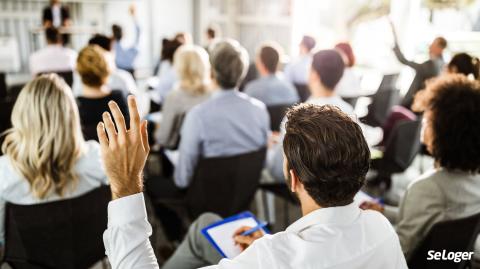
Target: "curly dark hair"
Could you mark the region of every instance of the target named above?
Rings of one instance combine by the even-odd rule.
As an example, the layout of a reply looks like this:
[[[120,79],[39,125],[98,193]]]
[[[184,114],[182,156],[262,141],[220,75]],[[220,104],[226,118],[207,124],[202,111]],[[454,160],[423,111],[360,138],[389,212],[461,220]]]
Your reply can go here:
[[[425,112],[430,112],[431,125],[433,133],[432,147],[430,152],[436,161],[440,166],[449,170],[458,170],[468,172],[476,173],[480,172],[480,82],[468,79],[465,75],[449,75],[437,79],[432,82],[427,84],[427,88],[416,96],[416,103],[420,104]]]
[[[347,205],[352,202],[355,195],[364,184],[366,174],[369,168],[370,158],[370,151],[359,125],[336,107],[328,105],[322,106],[307,104],[301,104],[293,107],[287,113],[286,133],[283,144],[288,168],[293,170],[308,193],[319,206],[326,207]]]

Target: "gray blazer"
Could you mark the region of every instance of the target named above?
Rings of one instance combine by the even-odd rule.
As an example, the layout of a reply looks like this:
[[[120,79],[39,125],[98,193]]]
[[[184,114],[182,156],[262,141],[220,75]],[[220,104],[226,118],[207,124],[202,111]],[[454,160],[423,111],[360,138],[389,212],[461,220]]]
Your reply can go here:
[[[424,238],[433,225],[441,221],[457,219],[467,217],[476,214],[480,212],[480,174],[472,174],[461,172],[448,171],[441,168],[428,172],[421,177],[410,184],[400,204],[398,215],[396,228],[404,254],[408,260],[414,250]]]

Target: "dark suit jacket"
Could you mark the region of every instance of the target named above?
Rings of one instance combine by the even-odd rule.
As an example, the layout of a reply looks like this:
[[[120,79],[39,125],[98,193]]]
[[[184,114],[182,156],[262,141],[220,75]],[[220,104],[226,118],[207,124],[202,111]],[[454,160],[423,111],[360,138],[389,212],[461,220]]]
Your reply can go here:
[[[441,73],[444,63],[443,58],[430,59],[422,63],[417,63],[406,59],[400,49],[398,45],[394,46],[394,52],[397,58],[401,63],[410,67],[414,69],[416,73],[411,85],[408,91],[404,97],[402,101],[401,105],[409,109],[410,109],[413,102],[414,97],[417,92],[425,87],[425,81],[429,79],[437,76]]]
[[[43,9],[42,22],[44,23],[48,21],[53,22],[53,16],[52,7],[50,6],[48,6]],[[65,21],[69,19],[70,19],[70,13],[68,7],[64,6],[61,6],[61,17],[62,25],[64,25]]]

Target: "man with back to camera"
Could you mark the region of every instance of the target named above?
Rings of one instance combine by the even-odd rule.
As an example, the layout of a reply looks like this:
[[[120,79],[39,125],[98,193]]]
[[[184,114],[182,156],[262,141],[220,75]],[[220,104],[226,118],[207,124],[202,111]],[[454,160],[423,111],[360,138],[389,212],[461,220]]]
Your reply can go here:
[[[312,51],[316,45],[315,39],[312,36],[304,35],[299,45],[299,54],[298,58],[294,59],[286,66],[284,71],[286,79],[293,84],[298,85],[306,85],[308,82],[308,78],[309,70],[312,60]]]
[[[281,49],[279,45],[275,43],[264,43],[258,50],[255,62],[260,78],[250,82],[246,86],[244,92],[248,95],[261,101],[268,107],[278,105],[289,105],[299,101],[299,97],[297,92],[293,85],[287,81],[277,73],[279,64],[280,63]]]
[[[402,269],[407,267],[396,233],[386,218],[377,212],[359,209],[353,201],[354,196],[362,186],[369,167],[370,153],[359,125],[336,107],[302,104],[294,107],[287,114],[286,133],[283,145],[285,155],[284,170],[289,188],[299,198],[303,217],[288,227],[286,231],[271,235],[255,234],[251,236],[235,236],[234,240],[245,250],[234,259],[220,259],[220,256],[199,232],[204,225],[217,221],[219,217],[212,214],[204,214],[192,225],[185,239],[164,268],[196,268],[213,264],[210,268],[337,268]],[[143,195],[142,172],[149,150],[145,121],[141,124],[135,100],[131,95],[129,99],[130,130],[126,131],[125,122],[118,107],[113,101],[109,105],[118,128],[117,134],[114,123],[107,112],[97,129],[102,151],[102,157],[111,186],[113,199],[108,208],[108,228],[104,234],[104,242],[107,255],[113,268],[159,268],[149,240],[152,226],[148,223]]]

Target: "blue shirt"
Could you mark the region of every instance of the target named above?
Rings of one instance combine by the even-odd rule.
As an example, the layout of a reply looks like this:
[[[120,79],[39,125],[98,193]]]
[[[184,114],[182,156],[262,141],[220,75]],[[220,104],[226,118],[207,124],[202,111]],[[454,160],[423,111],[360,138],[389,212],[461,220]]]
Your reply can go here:
[[[121,69],[128,70],[133,70],[134,68],[133,66],[135,59],[139,53],[138,46],[140,34],[140,28],[138,24],[139,23],[135,23],[135,40],[133,46],[126,48],[125,47],[121,45],[120,41],[118,41],[114,42],[115,56],[116,54],[115,60],[116,66]]]
[[[177,187],[187,187],[190,183],[194,173],[198,160],[202,157],[206,158],[217,157],[232,156],[255,151],[267,145],[267,139],[270,128],[270,121],[268,113],[264,104],[257,100],[235,90],[219,90],[213,94],[211,98],[204,102],[194,107],[187,115],[183,124],[181,132],[181,139],[179,149],[179,159],[175,171],[174,179]]]
[[[284,72],[285,74],[285,78],[289,81],[294,84],[299,84],[304,85],[308,84],[309,71],[312,63],[312,57],[311,53],[306,55],[303,55],[289,63],[285,68]]]
[[[297,92],[293,85],[282,78],[275,74],[273,74],[268,76],[262,77],[251,82],[246,85],[245,92],[246,94],[263,102],[267,106],[280,105],[291,104],[295,103],[299,101],[299,97]]]

